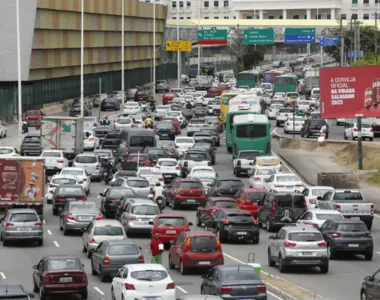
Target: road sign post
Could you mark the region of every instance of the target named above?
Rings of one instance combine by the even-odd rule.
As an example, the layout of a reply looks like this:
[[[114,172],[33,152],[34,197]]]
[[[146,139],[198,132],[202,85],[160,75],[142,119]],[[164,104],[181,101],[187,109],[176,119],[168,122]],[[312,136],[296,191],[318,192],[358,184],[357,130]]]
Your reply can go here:
[[[203,45],[223,45],[227,44],[227,37],[228,35],[227,30],[215,30],[211,29],[213,30],[198,30],[197,36],[198,44]]]
[[[165,49],[166,51],[181,52],[191,52],[192,50],[192,43],[191,41],[179,40],[167,40],[166,42]]]
[[[273,45],[274,43],[274,32],[272,28],[266,28],[264,29],[245,29],[243,32],[243,43],[246,45]]]
[[[285,28],[285,44],[314,44],[316,41],[315,37],[316,35],[315,28]]]
[[[338,36],[334,36],[330,37],[321,37],[320,40],[321,58],[321,67],[323,67],[323,47],[330,46],[338,46],[340,43],[340,37]]]

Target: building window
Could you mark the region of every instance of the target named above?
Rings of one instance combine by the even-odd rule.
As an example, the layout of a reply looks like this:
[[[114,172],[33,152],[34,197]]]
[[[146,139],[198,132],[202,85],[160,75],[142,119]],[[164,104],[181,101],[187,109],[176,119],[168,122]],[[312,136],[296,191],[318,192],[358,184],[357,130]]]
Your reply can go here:
[[[191,19],[191,17],[187,17],[187,19]]]
[[[225,9],[227,7],[229,7],[229,1],[224,0],[226,1],[224,1],[224,5]]]
[[[219,19],[219,17],[214,17],[214,19]]]
[[[346,20],[347,18],[346,14],[341,14],[341,18],[342,20]]]
[[[180,17],[181,20],[185,19],[183,18],[185,17]]]
[[[331,14],[327,14],[327,19],[331,19]]]
[[[369,14],[368,13],[364,13],[363,16],[364,21],[365,20],[369,20]]]
[[[293,15],[293,19],[299,19],[299,15]]]
[[[209,7],[209,1],[204,1],[204,7],[207,8]]]
[[[304,15],[304,19],[307,19],[307,15]]]
[[[177,5],[176,4],[178,3],[173,1],[172,4],[172,8],[176,8]]]
[[[251,16],[247,16],[246,19],[253,19],[253,17]]]
[[[176,20],[176,17],[171,18],[175,20]]]
[[[356,20],[358,19],[358,14],[352,14],[351,19]]]
[[[183,1],[179,1],[179,7],[182,8],[184,7],[184,5]]]
[[[186,7],[191,7],[191,2],[189,1],[186,2]]]
[[[322,15],[320,14],[318,15],[316,15],[316,19],[322,19]]]
[[[380,2],[380,0],[375,0],[375,4],[379,4]]]
[[[214,1],[214,7],[219,7],[219,1]]]
[[[357,6],[358,2],[358,0],[352,0],[352,4]]]
[[[369,4],[369,0],[363,0],[364,5],[365,4]]]
[[[205,17],[205,19],[209,19],[209,17]]]
[[[275,17],[273,16],[268,16],[268,19],[275,19]]]
[[[224,16],[224,19],[229,19],[229,17],[228,16]]]

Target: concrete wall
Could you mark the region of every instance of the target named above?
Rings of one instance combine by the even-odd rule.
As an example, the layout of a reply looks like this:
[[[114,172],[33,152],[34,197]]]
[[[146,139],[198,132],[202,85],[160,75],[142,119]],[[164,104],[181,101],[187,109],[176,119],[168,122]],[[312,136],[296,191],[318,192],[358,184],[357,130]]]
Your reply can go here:
[[[357,174],[351,173],[318,173],[317,178],[317,185],[320,186],[330,186],[336,189],[355,189],[360,188],[359,181]]]

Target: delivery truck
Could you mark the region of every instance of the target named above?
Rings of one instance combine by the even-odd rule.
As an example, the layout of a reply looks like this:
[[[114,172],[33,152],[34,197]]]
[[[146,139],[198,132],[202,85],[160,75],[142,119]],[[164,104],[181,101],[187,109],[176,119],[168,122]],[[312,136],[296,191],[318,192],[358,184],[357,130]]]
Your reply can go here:
[[[45,162],[43,158],[37,157],[12,157],[10,158],[0,158],[0,178],[1,182],[0,189],[0,216],[6,214],[9,209],[16,208],[28,208],[35,209],[43,220],[44,197],[45,195]]]
[[[41,122],[41,147],[45,150],[50,150],[54,149],[58,150],[62,150],[65,157],[69,160],[73,160],[77,154],[83,152],[84,144],[84,133],[83,118],[79,117],[54,116],[50,117],[44,117]]]

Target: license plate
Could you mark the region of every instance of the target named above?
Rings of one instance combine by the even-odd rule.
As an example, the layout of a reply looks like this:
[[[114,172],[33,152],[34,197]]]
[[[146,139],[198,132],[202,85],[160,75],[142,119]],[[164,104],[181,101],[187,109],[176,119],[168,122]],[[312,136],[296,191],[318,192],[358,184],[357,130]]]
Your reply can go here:
[[[75,201],[78,199],[74,198],[66,198],[67,201]]]
[[[302,252],[302,255],[305,256],[312,256],[313,253],[311,252]]]
[[[201,261],[197,264],[202,265],[210,265],[211,264],[210,261]]]
[[[79,221],[91,221],[92,219],[92,217],[88,216],[90,217],[79,217]]]
[[[162,203],[162,200],[160,199],[156,201],[159,203]]]
[[[359,244],[348,244],[348,247],[353,248],[359,247]]]
[[[188,199],[187,202],[195,202],[195,199]]]
[[[143,299],[148,300],[155,300],[158,298],[156,297],[143,297]]]
[[[168,136],[168,134],[162,134],[162,136]]]
[[[360,217],[351,217],[351,219],[360,220]]]
[[[32,228],[30,227],[19,227],[18,226],[17,231],[32,231]]]
[[[166,234],[176,234],[176,231],[174,230],[166,230]]]
[[[247,235],[247,232],[237,232],[238,235]]]
[[[72,277],[62,277],[61,279],[60,277],[60,282],[64,283],[68,283],[73,281]]]
[[[293,186],[286,186],[286,188],[293,188]]]

